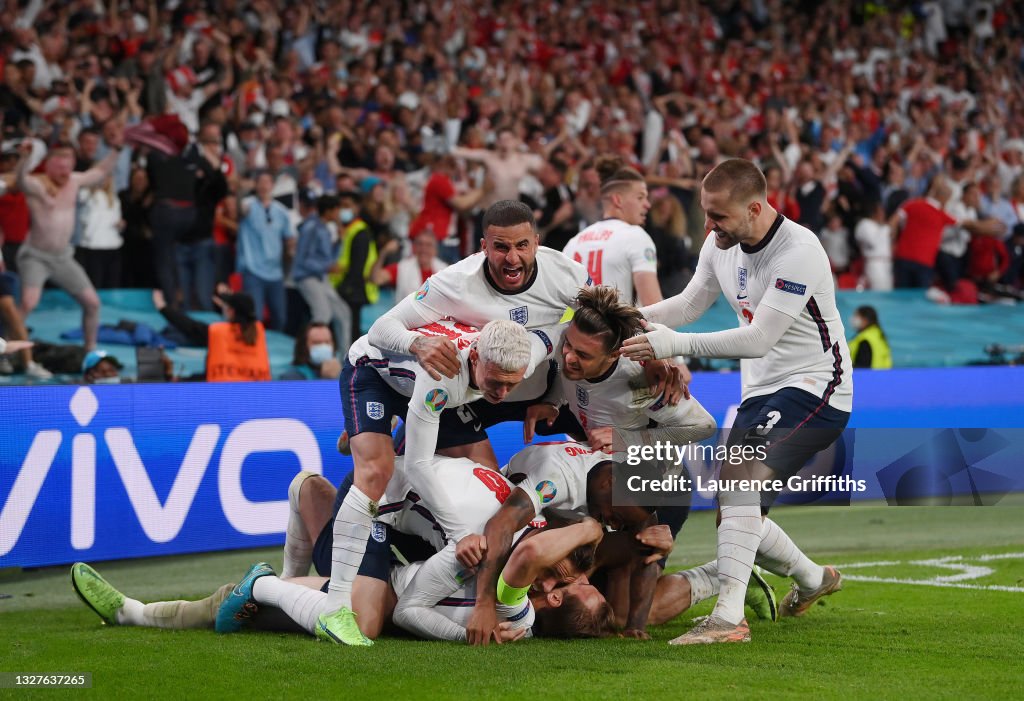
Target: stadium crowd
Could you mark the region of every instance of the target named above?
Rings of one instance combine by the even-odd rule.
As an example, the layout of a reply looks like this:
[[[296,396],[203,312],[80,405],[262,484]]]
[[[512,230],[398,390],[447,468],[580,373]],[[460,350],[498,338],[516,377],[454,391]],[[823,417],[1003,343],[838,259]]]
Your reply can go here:
[[[752,159],[766,173],[771,206],[820,235],[840,287],[877,290],[919,286],[938,302],[1016,302],[1024,263],[1024,10],[1014,2],[782,2],[778,0],[517,3],[449,1],[443,3],[150,0],[72,1],[8,2],[0,13],[2,144],[0,214],[5,270],[20,275],[22,316],[29,314],[46,279],[67,289],[83,306],[85,350],[93,349],[99,301],[92,288],[135,287],[159,290],[162,308],[213,310],[216,285],[227,283],[251,296],[269,328],[297,335],[296,366],[310,365],[304,334],[308,320],[331,330],[333,347],[343,351],[372,320],[360,316],[388,284],[404,297],[431,274],[477,249],[483,210],[501,199],[522,199],[535,210],[543,245],[560,250],[573,235],[602,217],[596,156],[613,153],[645,175],[652,205],[645,226],[656,246],[658,278],[665,297],[679,292],[689,278],[706,231],[697,195],[703,175],[729,155]],[[55,211],[65,181],[75,188],[70,240],[54,241],[35,230],[32,211]],[[67,272],[71,248],[88,281]],[[57,173],[56,157],[65,157],[79,176]],[[49,374],[22,351],[28,374]]]

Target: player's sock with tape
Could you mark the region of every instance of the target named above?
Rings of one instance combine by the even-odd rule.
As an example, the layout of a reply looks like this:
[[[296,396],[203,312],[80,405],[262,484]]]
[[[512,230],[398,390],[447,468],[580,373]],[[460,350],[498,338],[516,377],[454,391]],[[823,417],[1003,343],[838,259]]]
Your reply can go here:
[[[719,596],[712,614],[730,623],[739,623],[744,617],[744,602],[746,589],[761,538],[762,525],[759,499],[756,493],[721,492],[719,496],[721,507],[721,523],[718,529],[717,557],[720,589]]]
[[[313,541],[302,519],[299,509],[299,493],[304,480],[297,477],[289,488],[289,513],[284,550],[283,568],[280,577],[285,578],[307,576],[312,562]],[[303,473],[307,478],[313,476],[311,473]]]
[[[803,591],[812,591],[820,586],[824,575],[824,568],[811,560],[799,549],[788,535],[775,523],[767,517],[763,523],[762,540],[757,553],[757,564],[772,573],[793,578]]]
[[[351,594],[353,583],[365,553],[367,539],[370,537],[372,519],[371,500],[353,484],[346,496],[334,522],[331,579],[328,591],[328,603],[331,611],[344,607],[351,608]]]
[[[311,634],[315,633],[318,618],[320,614],[330,612],[337,609],[328,605],[328,595],[318,590],[282,580],[274,576],[265,576],[257,579],[253,585],[253,597],[258,603],[279,608],[297,624]]]
[[[713,561],[698,567],[677,573],[686,578],[690,586],[690,601],[689,608],[718,594],[719,590],[718,570],[717,561]]]
[[[125,597],[123,605],[116,613],[116,620],[119,625],[138,626],[143,626],[147,624],[144,621],[143,612],[145,605],[140,601]]]
[[[233,587],[230,583],[219,588],[214,594],[197,601],[187,601],[183,600],[159,602],[144,604],[134,599],[126,598],[124,606],[117,612],[118,624],[170,629],[191,629],[212,627],[216,619],[217,610]]]

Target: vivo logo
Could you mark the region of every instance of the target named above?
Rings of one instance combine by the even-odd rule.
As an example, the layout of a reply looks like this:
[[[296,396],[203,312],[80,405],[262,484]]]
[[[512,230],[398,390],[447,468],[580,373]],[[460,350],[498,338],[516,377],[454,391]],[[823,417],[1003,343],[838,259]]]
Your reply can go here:
[[[71,438],[71,492],[70,545],[77,550],[87,550],[95,544],[97,439],[105,442],[138,521],[146,536],[154,543],[166,543],[173,540],[181,531],[221,437],[221,426],[206,422],[196,427],[165,502],[161,503],[128,427],[111,427],[104,430],[101,437],[89,432],[75,433]],[[253,502],[242,493],[241,474],[244,462],[250,455],[272,452],[290,452],[297,457],[300,469],[322,474],[322,456],[314,434],[306,424],[296,418],[250,419],[237,425],[224,439],[216,468],[220,505],[227,520],[236,531],[248,535],[263,535],[284,532],[288,517],[288,500]],[[0,513],[0,557],[8,554],[17,544],[65,437],[60,430],[42,430],[35,435]],[[82,387],[73,395],[69,408],[79,426],[86,429],[99,410],[98,400],[91,389]]]

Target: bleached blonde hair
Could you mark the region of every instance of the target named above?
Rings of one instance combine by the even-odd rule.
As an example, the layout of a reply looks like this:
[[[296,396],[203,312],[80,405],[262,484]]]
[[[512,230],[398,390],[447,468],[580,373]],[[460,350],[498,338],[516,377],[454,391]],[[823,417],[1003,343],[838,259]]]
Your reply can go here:
[[[510,320],[494,320],[485,325],[476,341],[476,348],[481,361],[496,365],[504,372],[516,372],[528,366],[531,358],[531,346],[528,332],[523,326]]]

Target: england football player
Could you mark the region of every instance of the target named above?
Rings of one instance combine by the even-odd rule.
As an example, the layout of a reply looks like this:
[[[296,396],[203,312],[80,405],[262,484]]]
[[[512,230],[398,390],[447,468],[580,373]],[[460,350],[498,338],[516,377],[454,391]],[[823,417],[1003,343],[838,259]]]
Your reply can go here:
[[[577,443],[552,443],[529,446],[515,455],[504,470],[518,485],[483,530],[487,548],[478,569],[478,594],[472,617],[467,625],[471,644],[488,644],[497,621],[494,585],[515,540],[514,534],[539,516],[543,509],[583,511],[620,532],[605,538],[601,549],[615,552],[619,564],[634,569],[630,557],[651,566],[671,551],[672,539],[667,526],[652,526],[652,509],[624,500],[613,501],[614,474],[611,456]],[[657,569],[650,571],[650,588],[642,592],[638,584],[636,601],[630,600],[627,630],[643,631],[657,578]]]
[[[528,635],[555,637],[603,637],[612,633],[611,612],[601,593],[586,580],[587,555],[604,533],[592,518],[561,528],[530,531],[523,535],[503,571],[499,625],[494,632],[497,642],[509,642]],[[86,563],[76,563],[71,570],[72,584],[80,599],[109,625],[152,627],[178,630],[216,627],[219,609],[241,588],[247,592],[259,589],[264,602],[274,601],[293,623],[322,639],[338,642],[331,631],[319,627],[317,616],[309,615],[327,595],[321,590],[328,580],[322,577],[300,577],[287,581],[276,577],[266,563],[254,564],[239,585],[226,584],[204,599],[145,602],[123,595]],[[388,595],[377,615],[425,639],[466,640],[465,623],[471,609],[465,605],[474,598],[474,580],[458,561],[454,545],[424,561],[391,565],[387,578]],[[281,620],[264,621],[255,617],[273,606],[265,602],[261,608],[248,603],[243,617],[249,623],[259,621],[261,628],[274,630],[283,628]],[[296,590],[298,595],[282,596]]]
[[[305,471],[296,476],[289,489],[290,512],[285,551],[285,570],[293,581],[280,580],[265,562],[253,566],[237,586],[228,585],[200,602],[161,602],[145,605],[121,595],[81,562],[72,569],[72,581],[81,598],[110,624],[167,627],[209,627],[215,617],[218,632],[235,632],[249,624],[260,606],[278,607],[308,633],[339,643],[350,620],[336,615],[323,617],[318,612],[326,602],[326,578],[305,578],[312,563],[320,574],[329,574],[331,560],[322,556],[322,547],[309,544],[308,534],[319,530],[329,541],[331,514],[322,512],[324,504],[333,501],[333,487],[320,476]],[[475,583],[468,569],[480,558],[479,544],[459,556],[455,544],[410,566],[396,564],[391,554],[391,535],[418,520],[438,528],[422,501],[410,491],[405,499],[396,496],[409,489],[400,458],[381,515],[375,527],[374,539],[382,544],[363,560],[363,580],[379,579],[388,587],[386,596],[377,601],[356,597],[361,622],[377,619],[377,634],[399,599],[395,622],[424,637],[443,639],[466,639],[462,625],[470,613],[465,604],[473,600]],[[507,602],[499,615],[511,625],[500,625],[494,634],[500,639],[505,633],[533,625],[535,611],[539,622],[551,635],[567,628],[572,635],[596,635],[608,619],[606,602],[587,582],[584,575],[593,549],[603,532],[591,519],[580,526],[559,529],[551,536],[530,528],[517,535],[517,543],[529,541],[503,571],[502,596]],[[460,505],[460,524],[464,531],[480,531],[513,488],[501,474],[463,459],[437,457],[437,477],[451,489]],[[576,626],[558,622],[567,616],[553,611],[563,605],[575,611]],[[303,534],[307,547],[298,549],[294,540]],[[532,588],[531,601],[519,595]],[[412,553],[399,541],[403,556]]]
[[[443,337],[424,338],[414,330],[446,318],[478,327],[493,319],[510,319],[525,326],[553,349],[558,340],[552,333],[570,318],[576,293],[591,282],[585,269],[559,252],[540,246],[532,210],[521,202],[509,200],[496,202],[485,213],[482,251],[432,276],[417,293],[402,300],[373,324],[367,334],[370,344],[385,351],[414,356],[434,377],[453,376],[458,369],[454,345]],[[447,412],[442,417],[442,432],[478,431],[502,421],[524,419],[527,403],[540,397],[548,390],[548,376],[539,371],[533,373],[499,406],[481,401],[469,403],[459,413]],[[672,377],[667,364],[651,367],[648,376],[655,385],[664,387]],[[480,461],[480,454],[461,452],[466,456]],[[674,388],[670,399],[674,403],[677,394]]]
[[[694,277],[681,294],[642,310],[647,320],[677,328],[698,319],[722,293],[737,315],[739,328],[712,333],[678,333],[666,327],[652,327],[646,334],[625,340],[623,354],[635,360],[684,355],[741,359],[743,396],[729,440],[764,449],[767,459],[722,467],[722,480],[767,480],[794,475],[814,454],[832,444],[846,427],[852,407],[852,367],[827,257],[815,234],[777,213],[766,201],[766,182],[760,170],[748,160],[732,159],[719,164],[705,177],[700,198],[710,234],[703,247]],[[782,602],[781,615],[800,616],[817,600],[842,588],[840,573],[832,566],[823,567],[808,559],[773,521],[762,516],[777,494],[724,489],[719,492],[718,552],[720,595],[712,615],[694,629],[671,642],[678,644],[750,641],[749,629],[743,615],[743,595],[755,558],[766,570],[795,578],[794,588]]]
[[[593,449],[612,452],[615,437],[621,445],[650,444],[657,440],[666,440],[682,445],[709,437],[717,429],[715,420],[694,397],[688,396],[672,406],[662,395],[650,391],[644,366],[620,355],[619,349],[624,340],[641,331],[643,318],[635,307],[621,301],[615,288],[603,284],[582,289],[576,299],[576,311],[571,322],[565,330],[561,348],[560,377],[543,401],[529,408],[524,426],[524,441],[531,442],[537,421],[553,422],[563,405],[575,417]]]
[[[540,246],[532,210],[523,203],[513,200],[502,200],[489,207],[483,219],[484,235],[481,241],[481,251],[433,275],[417,293],[404,299],[373,323],[368,334],[369,343],[380,350],[414,356],[436,379],[442,374],[451,377],[459,370],[454,344],[442,338],[425,338],[415,332],[416,328],[447,318],[480,328],[490,320],[509,319],[529,329],[556,327],[566,316],[579,289],[590,284],[586,269],[556,251]]]
[[[591,225],[572,238],[562,250],[565,255],[585,265],[594,284],[611,286],[617,289],[623,302],[649,305],[662,300],[662,295],[657,276],[657,258],[655,243],[642,227],[650,207],[647,186],[642,175],[628,166],[617,156],[603,156],[598,159],[596,167],[601,178],[601,197],[605,219]]]
[[[412,486],[433,503],[435,516],[450,533],[455,508],[447,502],[446,492],[435,488],[436,483],[428,478],[434,453],[438,446],[438,429],[441,412],[481,398],[492,403],[502,402],[527,374],[531,360],[530,336],[522,326],[508,319],[486,323],[478,337],[456,352],[457,371],[454,377],[435,377],[404,355],[380,351],[364,338],[352,345],[340,376],[343,412],[354,462],[354,485],[346,495],[334,523],[333,562],[329,592],[330,610],[350,610],[352,585],[361,562],[381,498],[393,472],[394,458],[391,436],[391,416],[403,416],[407,423],[406,465]],[[445,335],[443,343],[455,345]],[[542,352],[546,353],[551,344],[547,342]],[[413,331],[417,338],[429,338]]]

